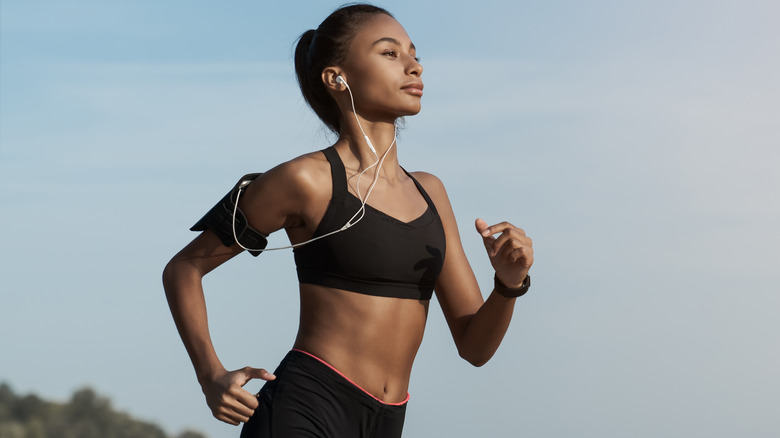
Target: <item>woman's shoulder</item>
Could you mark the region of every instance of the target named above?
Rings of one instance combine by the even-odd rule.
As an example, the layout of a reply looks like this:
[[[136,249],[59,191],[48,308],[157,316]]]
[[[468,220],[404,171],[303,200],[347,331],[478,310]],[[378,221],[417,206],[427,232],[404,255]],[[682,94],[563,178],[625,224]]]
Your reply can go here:
[[[267,235],[281,228],[290,228],[306,222],[310,216],[309,211],[313,206],[323,205],[330,193],[331,188],[328,162],[320,151],[299,156],[276,166],[264,173],[248,185],[241,199],[242,208],[252,226]]]
[[[329,188],[330,174],[330,167],[328,162],[321,150],[304,154],[282,163],[272,168],[262,175],[260,179],[261,184],[277,188],[288,193],[290,190],[307,192],[315,191],[324,185]]]
[[[453,220],[453,216],[452,207],[443,183],[438,177],[430,173],[421,171],[411,172],[410,173],[422,186],[425,191],[431,199],[440,215],[446,221]]]
[[[414,171],[410,173],[423,187],[430,196],[434,197],[447,196],[443,182],[438,177],[431,173],[423,171]]]

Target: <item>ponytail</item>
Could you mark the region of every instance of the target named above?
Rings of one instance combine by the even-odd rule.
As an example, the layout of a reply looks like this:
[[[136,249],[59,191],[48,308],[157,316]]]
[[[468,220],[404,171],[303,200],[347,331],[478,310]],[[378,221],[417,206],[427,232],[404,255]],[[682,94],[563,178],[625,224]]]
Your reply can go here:
[[[313,68],[312,63],[312,47],[316,34],[316,30],[310,29],[303,33],[298,40],[295,51],[294,60],[297,79],[303,96],[307,103],[329,129],[336,133],[340,132],[340,116],[339,109],[334,99],[330,96],[321,79],[321,69]]]

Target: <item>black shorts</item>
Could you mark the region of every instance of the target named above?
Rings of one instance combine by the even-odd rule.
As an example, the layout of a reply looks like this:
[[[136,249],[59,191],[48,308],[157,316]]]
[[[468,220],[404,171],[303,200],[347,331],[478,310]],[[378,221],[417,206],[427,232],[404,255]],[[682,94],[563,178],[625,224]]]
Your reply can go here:
[[[401,436],[408,399],[396,404],[384,403],[356,385],[327,363],[305,352],[294,350],[288,353],[275,372],[276,379],[265,384],[258,395],[259,405],[254,414],[243,427],[240,438],[250,438],[396,438]]]

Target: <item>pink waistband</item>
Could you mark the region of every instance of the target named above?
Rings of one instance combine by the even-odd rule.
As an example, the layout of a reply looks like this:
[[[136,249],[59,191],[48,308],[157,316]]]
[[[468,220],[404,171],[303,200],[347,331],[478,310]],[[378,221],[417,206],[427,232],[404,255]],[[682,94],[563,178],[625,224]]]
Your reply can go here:
[[[394,406],[399,406],[403,405],[409,401],[410,395],[407,391],[407,397],[401,402],[395,403],[389,403],[382,400],[378,398],[354,382],[342,373],[337,369],[325,361],[318,357],[312,354],[302,350],[298,349],[293,349],[292,351],[300,352],[309,356],[315,359],[323,364],[329,368],[361,391],[375,400],[385,405]]]

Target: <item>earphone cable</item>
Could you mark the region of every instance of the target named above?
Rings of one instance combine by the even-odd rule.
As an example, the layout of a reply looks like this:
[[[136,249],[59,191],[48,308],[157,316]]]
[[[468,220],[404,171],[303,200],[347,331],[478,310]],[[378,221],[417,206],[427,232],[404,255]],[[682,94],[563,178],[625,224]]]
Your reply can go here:
[[[236,194],[236,198],[232,216],[232,231],[235,242],[243,249],[249,251],[272,251],[285,249],[296,248],[343,231],[357,224],[365,215],[365,207],[369,197],[378,181],[381,168],[385,158],[397,141],[397,126],[394,126],[394,136],[392,142],[380,159],[373,146],[369,138],[363,129],[356,112],[353,97],[350,86],[341,78],[349,93],[354,116],[359,127],[370,149],[377,159],[374,163],[365,168],[358,176],[356,189],[358,197],[361,203],[361,207],[355,213],[341,228],[303,242],[281,247],[258,249],[254,249],[248,248],[241,244],[237,236],[235,224],[240,195],[245,186],[240,186]],[[378,165],[372,182],[367,191],[365,201],[362,197],[360,190],[360,179],[365,172]]]

